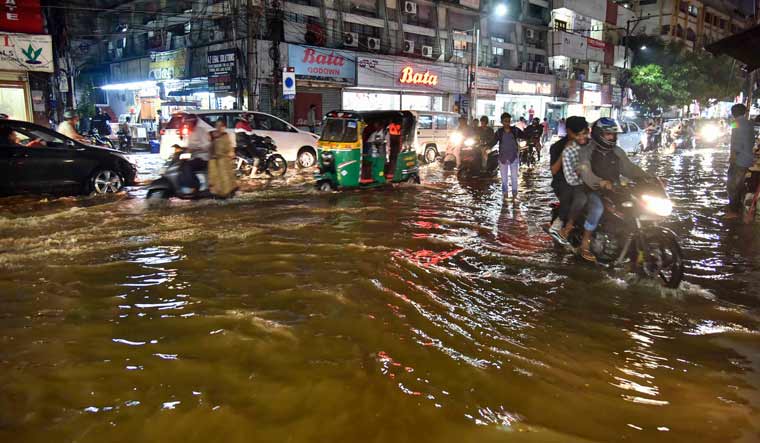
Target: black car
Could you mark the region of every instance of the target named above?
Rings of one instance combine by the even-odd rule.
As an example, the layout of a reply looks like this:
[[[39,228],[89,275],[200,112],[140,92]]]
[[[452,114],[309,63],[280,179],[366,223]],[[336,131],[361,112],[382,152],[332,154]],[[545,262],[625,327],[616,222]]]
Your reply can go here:
[[[102,194],[119,192],[124,186],[134,185],[137,169],[124,155],[115,150],[84,144],[73,140],[59,133],[35,124],[21,121],[0,120],[0,194],[7,195],[26,193],[79,194],[97,193]]]

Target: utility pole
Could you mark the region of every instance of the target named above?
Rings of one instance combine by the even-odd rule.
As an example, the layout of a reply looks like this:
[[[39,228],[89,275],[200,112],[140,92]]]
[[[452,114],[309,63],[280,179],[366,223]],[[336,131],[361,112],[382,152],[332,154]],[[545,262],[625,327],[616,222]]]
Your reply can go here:
[[[247,71],[248,77],[247,81],[248,97],[248,101],[247,110],[258,110],[256,98],[256,92],[257,64],[255,46],[257,44],[255,32],[254,13],[254,9],[253,0],[247,0],[246,10],[247,24]]]

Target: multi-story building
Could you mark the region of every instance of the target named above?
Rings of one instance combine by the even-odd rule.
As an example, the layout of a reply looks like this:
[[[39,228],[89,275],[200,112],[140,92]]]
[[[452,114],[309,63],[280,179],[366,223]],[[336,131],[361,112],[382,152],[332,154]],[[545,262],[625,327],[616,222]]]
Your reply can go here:
[[[316,104],[321,113],[334,109],[430,109],[487,115],[497,123],[501,112],[511,112],[514,116],[563,118],[568,112],[567,102],[584,105],[584,94],[567,94],[567,83],[557,84],[555,73],[563,80],[579,81],[576,89],[589,91],[585,96],[588,106],[605,116],[621,95],[613,87],[617,77],[617,42],[612,24],[620,25],[616,6],[615,13],[607,12],[608,2],[595,0],[601,11],[584,7],[587,2],[572,0],[95,0],[95,7],[103,11],[89,16],[75,7],[67,9],[70,25],[66,56],[60,60],[72,72],[90,72],[86,79],[107,92],[96,94],[99,102],[117,116],[131,115],[149,122],[161,108],[165,115],[187,107],[213,108],[252,107],[280,114],[303,126],[309,105]],[[298,89],[294,100],[284,100],[280,90],[282,68],[295,71]],[[572,53],[559,37],[570,35],[583,41],[583,50]],[[92,1],[74,0],[75,4],[92,7]]]
[[[622,45],[626,23],[636,17],[631,10],[606,0],[554,0],[552,6],[550,28],[551,49],[550,54],[550,66],[558,78],[558,101],[563,103],[563,114],[584,115],[589,119],[594,119],[604,116],[614,116],[614,111],[623,105],[623,90],[619,82],[621,69],[625,68],[625,49]]]
[[[725,0],[642,0],[631,6],[639,9],[642,21],[633,27],[632,34],[637,35],[658,35],[668,41],[679,41],[684,43],[687,48],[700,48],[710,43],[740,32],[748,27],[751,22],[737,7],[735,3]]]

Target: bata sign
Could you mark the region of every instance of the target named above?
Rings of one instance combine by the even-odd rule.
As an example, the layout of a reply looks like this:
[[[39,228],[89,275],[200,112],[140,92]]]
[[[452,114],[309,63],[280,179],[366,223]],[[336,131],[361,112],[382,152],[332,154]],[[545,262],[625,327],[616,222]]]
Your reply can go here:
[[[534,95],[543,95],[552,96],[552,84],[547,82],[542,82],[519,80],[510,80],[512,79],[506,81],[506,88],[507,93],[511,94]]]
[[[295,45],[288,45],[288,62],[289,66],[294,68],[296,75],[300,78],[306,78],[310,79],[353,83],[355,76],[355,63],[354,58],[348,52],[322,48],[318,48]]]
[[[438,83],[438,75],[432,74],[428,71],[420,72],[414,72],[413,67],[408,66],[402,69],[400,78],[399,79],[399,83],[405,84],[436,86]]]

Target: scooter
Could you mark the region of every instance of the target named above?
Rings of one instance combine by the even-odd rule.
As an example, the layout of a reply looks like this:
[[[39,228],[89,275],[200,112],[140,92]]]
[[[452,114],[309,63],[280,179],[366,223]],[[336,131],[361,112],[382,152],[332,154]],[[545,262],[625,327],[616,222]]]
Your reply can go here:
[[[100,135],[98,130],[93,128],[90,131],[87,136],[92,145],[104,147],[111,149],[115,149],[113,142],[107,137]]]
[[[194,163],[201,163],[194,160],[192,154],[187,148],[183,148],[176,156],[168,161],[160,177],[147,186],[147,199],[167,199],[173,197],[177,197],[183,199],[194,199],[207,198],[212,196],[209,190],[207,169],[200,169],[194,168]],[[182,175],[187,173],[187,168],[192,168],[192,176]]]

